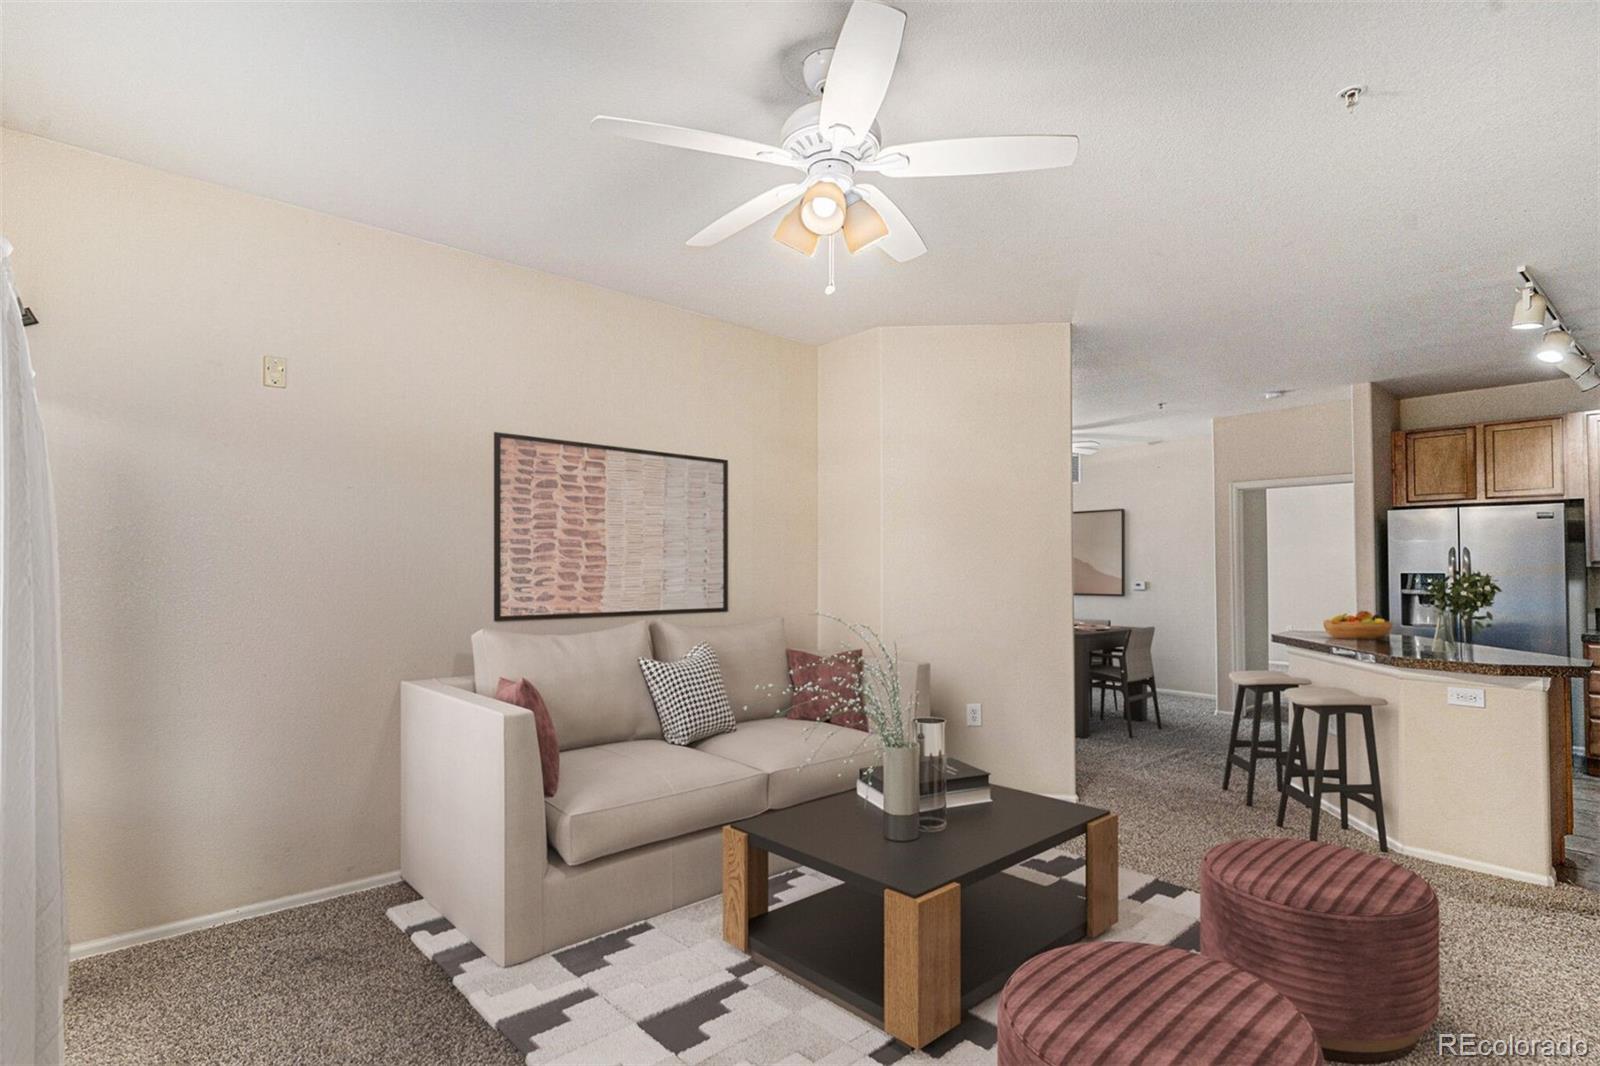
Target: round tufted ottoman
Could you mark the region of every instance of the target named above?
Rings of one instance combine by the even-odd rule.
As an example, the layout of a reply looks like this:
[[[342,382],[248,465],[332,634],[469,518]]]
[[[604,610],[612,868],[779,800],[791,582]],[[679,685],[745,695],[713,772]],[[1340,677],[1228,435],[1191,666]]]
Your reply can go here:
[[[1201,867],[1201,952],[1229,962],[1265,980],[1289,998],[1310,1021],[1328,1058],[1376,1062],[1404,1054],[1426,1033],[1438,1015],[1439,924],[1437,898],[1425,880],[1386,858],[1326,843],[1289,839],[1248,839],[1221,844],[1207,852]]]
[[[1178,949],[1142,943],[1101,941],[1058,948],[1030,959],[1011,976],[999,997],[998,1058],[1000,1066],[1087,1064],[1155,1066],[1308,1066],[1323,1062],[1313,1030],[1291,1003],[1266,983],[1225,962]]]

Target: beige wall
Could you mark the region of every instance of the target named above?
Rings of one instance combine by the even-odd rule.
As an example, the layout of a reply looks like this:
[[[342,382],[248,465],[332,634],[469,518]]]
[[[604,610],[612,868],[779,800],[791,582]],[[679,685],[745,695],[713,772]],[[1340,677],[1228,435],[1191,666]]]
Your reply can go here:
[[[1232,510],[1234,485],[1256,482],[1353,474],[1351,402],[1344,400],[1215,419],[1213,425],[1216,592],[1217,674],[1219,695],[1228,693],[1227,675],[1234,667],[1233,604],[1233,549]]]
[[[1551,416],[1573,412],[1600,409],[1600,391],[1583,393],[1565,375],[1549,380],[1525,384],[1399,399],[1395,429],[1412,430],[1489,421],[1503,421]]]
[[[1108,618],[1120,624],[1157,627],[1153,651],[1159,688],[1214,695],[1216,660],[1215,629],[1208,623],[1215,611],[1212,445],[1209,437],[1194,437],[1151,444],[1111,448],[1083,460],[1081,480],[1074,488],[1074,510],[1125,509],[1125,596],[1074,596],[1077,617]],[[1148,581],[1148,590],[1133,590],[1135,580]]]
[[[857,392],[860,419],[825,411],[820,432],[819,608],[825,613],[872,612],[871,590],[877,587],[883,632],[909,656],[932,662],[933,711],[950,721],[952,751],[990,770],[998,783],[1051,793],[1074,793],[1070,577],[1070,331],[1067,325],[884,328],[824,346],[819,355],[819,390],[825,398],[841,390]],[[983,726],[965,727],[965,704],[983,704]],[[828,647],[838,642],[837,631],[825,625],[820,636]],[[879,467],[883,475],[873,493],[869,472]]]
[[[815,634],[817,382],[813,349],[667,307],[9,132],[4,138],[4,232],[15,242],[18,282],[43,323],[29,330],[58,494],[63,589],[65,817],[71,935],[78,942],[350,881],[398,867],[397,681],[469,671],[468,635],[491,617],[491,433],[501,430],[722,457],[730,461],[731,612],[704,621],[784,615],[796,643]],[[287,356],[289,389],[262,388],[261,358]]]

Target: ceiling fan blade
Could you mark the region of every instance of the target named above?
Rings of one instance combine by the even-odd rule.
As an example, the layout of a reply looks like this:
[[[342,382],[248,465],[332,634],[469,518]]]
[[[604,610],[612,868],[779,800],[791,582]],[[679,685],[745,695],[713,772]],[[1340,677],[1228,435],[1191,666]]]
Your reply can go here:
[[[1071,165],[1077,153],[1078,137],[1070,135],[1018,135],[949,139],[912,143],[885,148],[872,160],[858,169],[872,170],[893,177],[930,177],[976,175],[1049,169]]]
[[[602,115],[591,120],[591,129],[632,139],[669,146],[804,169],[804,164],[786,149],[722,134],[669,125]]]
[[[800,182],[781,185],[762,193],[717,219],[688,240],[686,244],[696,247],[706,247],[718,243],[793,202],[809,187],[810,182]]]
[[[884,99],[896,64],[906,17],[901,10],[870,0],[856,0],[848,13],[829,64],[819,115],[820,128],[842,146],[857,144],[869,134]],[[835,135],[835,127],[843,127],[849,132]]]
[[[854,188],[882,217],[888,228],[888,234],[873,245],[897,261],[904,262],[917,257],[927,251],[926,246],[906,216],[882,190],[872,185],[857,183]]]

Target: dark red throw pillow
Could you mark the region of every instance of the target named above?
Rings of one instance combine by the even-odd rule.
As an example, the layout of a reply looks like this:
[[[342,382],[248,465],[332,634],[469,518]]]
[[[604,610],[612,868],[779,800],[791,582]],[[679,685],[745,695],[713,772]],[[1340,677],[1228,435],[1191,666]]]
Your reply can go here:
[[[546,797],[555,795],[559,781],[559,749],[552,717],[538,689],[528,679],[512,680],[501,678],[498,683],[496,696],[498,700],[528,709],[534,716],[543,780],[543,790]]]
[[[861,651],[853,649],[825,657],[807,651],[789,649],[787,653],[789,670],[794,693],[788,717],[810,721],[828,721],[834,724],[865,731],[868,727],[866,716],[859,708],[863,660]]]

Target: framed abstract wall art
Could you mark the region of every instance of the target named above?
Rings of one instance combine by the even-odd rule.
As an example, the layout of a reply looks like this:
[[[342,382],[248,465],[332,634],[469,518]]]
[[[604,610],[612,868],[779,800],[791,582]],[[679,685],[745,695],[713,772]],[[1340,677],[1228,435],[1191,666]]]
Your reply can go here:
[[[720,611],[728,610],[727,460],[498,433],[494,436],[495,490],[495,620]]]
[[[1072,518],[1072,574],[1074,595],[1125,595],[1124,579],[1125,557],[1125,513],[1123,508],[1074,512]]]

